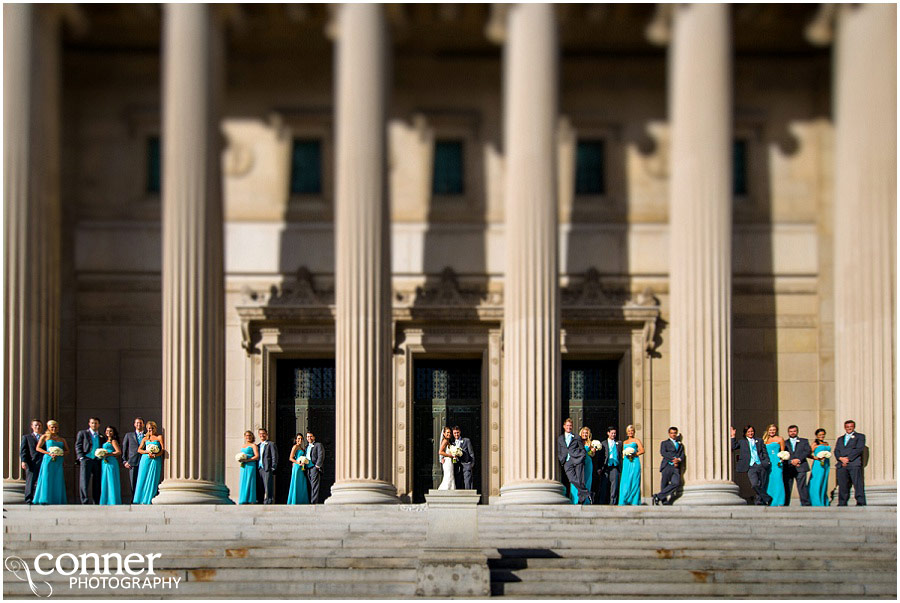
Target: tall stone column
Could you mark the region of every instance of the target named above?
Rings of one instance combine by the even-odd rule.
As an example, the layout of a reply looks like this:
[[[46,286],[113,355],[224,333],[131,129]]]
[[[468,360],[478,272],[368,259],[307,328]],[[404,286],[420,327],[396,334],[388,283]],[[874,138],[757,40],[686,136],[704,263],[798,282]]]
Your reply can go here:
[[[673,6],[669,52],[671,147],[670,229],[671,423],[682,431],[686,455],[683,496],[677,502],[684,504],[744,504],[733,481],[730,437],[732,394],[731,350],[732,114],[732,53],[729,8],[718,3]]]
[[[500,502],[507,504],[548,504],[569,502],[558,479],[559,466],[556,456],[556,436],[561,433],[558,265],[557,223],[556,140],[558,81],[558,53],[555,8],[547,4],[517,4],[509,6],[504,54],[504,145],[506,156],[506,265],[504,301],[504,383],[501,409],[503,466]]]
[[[388,75],[386,65],[386,27],[382,6],[374,4],[346,4],[339,7],[336,36],[336,197],[335,220],[336,259],[335,273],[336,303],[336,481],[331,490],[330,504],[399,503],[391,477],[391,358],[392,338],[389,200],[386,189],[386,108]]]
[[[4,154],[4,293],[5,301],[4,354],[4,398],[6,406],[6,454],[4,465],[4,504],[24,502],[24,475],[18,453],[20,439],[30,428],[31,419],[57,419],[59,390],[60,302],[59,87],[59,12],[51,6],[8,4],[3,6]]]
[[[897,149],[896,5],[842,5],[838,11],[835,51],[835,197],[834,244],[836,428],[834,438],[844,433],[843,421],[853,419],[859,431],[866,434],[870,460],[865,468],[865,487],[868,504],[896,504],[895,418],[896,414],[895,366]]]
[[[163,482],[153,504],[205,504],[230,502],[224,480],[224,339],[223,218],[220,167],[221,138],[218,117],[218,100],[221,83],[221,32],[208,4],[169,4],[164,7],[163,43],[162,216],[163,261],[162,276],[163,312],[163,401],[162,426],[168,451]]]

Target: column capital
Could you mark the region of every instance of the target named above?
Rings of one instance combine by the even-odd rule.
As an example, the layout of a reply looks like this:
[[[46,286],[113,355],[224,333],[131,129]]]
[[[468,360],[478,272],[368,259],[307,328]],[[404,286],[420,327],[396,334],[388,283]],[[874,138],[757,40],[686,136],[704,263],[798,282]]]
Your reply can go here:
[[[804,30],[804,34],[808,41],[813,44],[819,46],[825,46],[833,43],[836,22],[839,6],[835,4],[821,4],[812,20],[806,26]]]
[[[673,4],[657,4],[653,15],[650,21],[645,28],[645,36],[651,43],[660,46],[666,46],[671,40],[672,21],[675,8]]]

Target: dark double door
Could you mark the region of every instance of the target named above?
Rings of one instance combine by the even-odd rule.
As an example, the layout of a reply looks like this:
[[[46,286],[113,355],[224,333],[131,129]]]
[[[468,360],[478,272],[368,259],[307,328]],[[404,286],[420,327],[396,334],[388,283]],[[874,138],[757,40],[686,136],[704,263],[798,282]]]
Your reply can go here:
[[[562,365],[562,420],[570,416],[574,424],[574,433],[578,433],[583,426],[589,426],[593,439],[605,439],[608,426],[617,427],[619,440],[624,427],[619,425],[619,405],[618,360],[563,360]]]
[[[288,458],[297,433],[302,433],[305,439],[307,431],[312,431],[325,448],[325,466],[320,485],[319,502],[324,502],[330,495],[330,489],[335,480],[335,359],[279,359],[276,365],[276,430],[275,439],[280,459],[276,475],[275,502],[283,504],[287,499],[293,465]]]
[[[437,451],[441,438],[441,431],[444,426],[459,426],[463,436],[471,440],[476,456],[476,462],[473,471],[474,489],[483,494],[481,469],[482,463],[482,360],[423,360],[414,361],[414,447],[414,470],[413,503],[425,502],[425,495],[429,489],[438,487],[442,479],[442,471],[438,461]]]

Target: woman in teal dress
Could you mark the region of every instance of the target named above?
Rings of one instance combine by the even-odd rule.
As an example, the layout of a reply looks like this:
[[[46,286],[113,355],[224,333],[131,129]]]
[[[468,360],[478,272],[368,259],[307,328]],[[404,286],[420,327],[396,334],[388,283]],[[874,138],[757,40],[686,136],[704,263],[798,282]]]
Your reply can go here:
[[[620,480],[618,505],[641,505],[641,463],[639,457],[645,452],[641,441],[635,437],[636,431],[633,425],[628,425],[625,430],[627,438],[623,443],[623,452],[621,482]],[[628,449],[633,449],[633,454],[628,455]]]
[[[245,447],[240,450],[247,457],[240,461],[241,467],[241,484],[238,504],[255,504],[257,501],[257,471],[259,455],[258,448],[254,442],[255,438],[251,431],[244,431]]]
[[[820,428],[815,433],[816,437],[814,441],[813,457],[809,487],[810,502],[812,506],[830,506],[830,500],[827,493],[828,480],[831,463],[831,459],[824,459],[820,460],[815,458],[817,454],[824,451],[831,452],[831,448],[825,439],[826,435],[826,431]]]
[[[162,464],[165,454],[165,447],[163,438],[159,433],[157,424],[153,421],[148,421],[146,425],[146,434],[139,447],[138,452],[147,457],[142,457],[139,467],[137,481],[132,504],[152,504],[152,499],[158,494],[158,487],[162,477]]]
[[[67,499],[63,468],[63,455],[69,452],[66,440],[59,436],[59,426],[55,420],[49,420],[47,424],[47,432],[40,437],[36,446],[36,450],[44,455],[39,473],[34,495],[32,500],[33,504],[67,504]]]
[[[778,453],[785,450],[785,444],[783,439],[778,434],[777,426],[770,424],[767,429],[764,437],[764,441],[771,465],[768,478],[767,493],[772,499],[770,506],[785,506],[785,489],[782,466],[782,459],[778,458]]]
[[[588,492],[592,492],[593,478],[593,465],[592,458],[595,451],[591,448],[592,436],[591,430],[585,426],[579,431],[579,435],[586,450],[587,454],[585,458],[584,473],[585,488]],[[569,485],[569,497],[573,504],[578,504],[578,492],[574,485]]]
[[[310,504],[306,470],[307,465],[301,463],[299,459],[305,455],[306,446],[304,440],[304,434],[298,432],[295,439],[295,444],[292,448],[290,454],[290,460],[293,465],[292,470],[290,486],[286,505]]]
[[[121,504],[120,471],[119,457],[121,456],[118,434],[114,427],[108,426],[105,431],[107,440],[102,447],[108,453],[101,459],[101,495],[99,505],[116,505]]]

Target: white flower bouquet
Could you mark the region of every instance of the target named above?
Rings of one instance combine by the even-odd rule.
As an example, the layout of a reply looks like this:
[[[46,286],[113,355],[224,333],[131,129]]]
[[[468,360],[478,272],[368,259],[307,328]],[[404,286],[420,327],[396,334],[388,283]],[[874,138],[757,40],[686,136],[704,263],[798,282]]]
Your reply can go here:
[[[160,453],[161,449],[160,445],[155,442],[151,442],[147,444],[146,449],[149,452],[155,455]]]
[[[241,463],[249,458],[244,452],[240,452],[235,455],[235,460],[240,463]]]
[[[779,451],[776,456],[780,459],[778,464],[780,467],[783,463],[783,462],[789,459],[791,455],[790,452],[786,451]]]
[[[589,455],[594,457],[595,452],[601,449],[601,442],[598,440],[592,440],[590,443]]]
[[[623,451],[623,455],[627,458],[631,460],[633,460],[636,455],[636,451],[637,452],[635,448],[628,446],[630,447],[625,447]]]
[[[447,452],[452,455],[452,462],[457,464],[459,456],[460,458],[463,452],[461,448],[455,445],[449,445],[447,448]]]
[[[815,458],[820,461],[820,462],[823,467],[826,466],[828,459],[832,458],[832,453],[826,450],[823,450],[815,454]]]
[[[51,457],[51,462],[56,461],[57,457],[61,457],[64,452],[63,448],[56,446],[52,446],[48,448],[48,452]]]
[[[104,448],[99,448],[94,450],[94,454],[95,458],[102,460],[104,462],[108,462],[107,457],[109,452]]]
[[[304,455],[301,455],[298,459],[302,471],[306,471],[307,470],[307,466],[310,462],[308,458]]]

